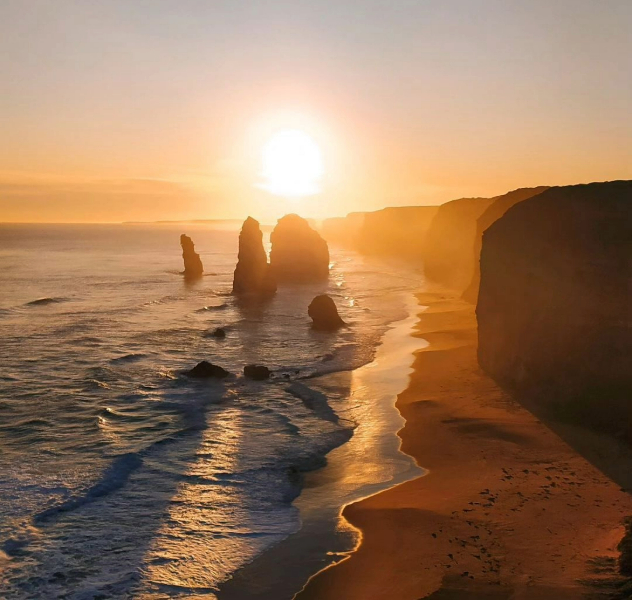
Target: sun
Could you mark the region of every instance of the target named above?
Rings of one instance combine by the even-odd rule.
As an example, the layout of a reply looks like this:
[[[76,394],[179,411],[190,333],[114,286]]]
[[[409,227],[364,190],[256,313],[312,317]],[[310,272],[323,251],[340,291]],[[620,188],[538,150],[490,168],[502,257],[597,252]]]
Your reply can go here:
[[[296,129],[286,129],[277,132],[268,139],[263,148],[261,174],[265,181],[259,186],[275,195],[291,198],[313,195],[320,192],[320,182],[324,173],[324,169],[321,149],[314,139],[302,130]]]

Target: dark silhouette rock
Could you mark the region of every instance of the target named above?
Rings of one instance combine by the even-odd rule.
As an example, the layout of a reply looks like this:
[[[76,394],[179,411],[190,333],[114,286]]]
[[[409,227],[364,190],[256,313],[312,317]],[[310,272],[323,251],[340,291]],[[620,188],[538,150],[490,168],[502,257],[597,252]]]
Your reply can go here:
[[[632,260],[632,182],[617,182],[551,188],[512,207],[485,231],[482,244],[480,289],[477,308],[478,330],[478,356],[481,367],[501,384],[518,391],[520,396],[561,419],[578,422],[632,439]]]
[[[201,361],[194,368],[184,373],[189,377],[196,378],[215,378],[222,379],[228,376],[230,373],[221,367],[208,362],[209,361]]]
[[[313,322],[313,328],[318,330],[333,331],[345,325],[338,313],[336,306],[333,300],[330,296],[324,294],[315,297],[310,304],[308,308],[308,313]]]
[[[203,266],[200,257],[195,251],[192,239],[185,234],[180,235],[180,241],[182,249],[182,254],[184,262],[184,275],[188,278],[198,278],[202,276],[203,272]]]
[[[249,216],[244,222],[239,237],[239,247],[238,262],[234,271],[233,288],[233,294],[240,295],[250,294],[262,296],[270,296],[276,292],[276,281],[268,264],[266,253],[263,244],[259,222]]]
[[[270,266],[278,282],[293,282],[300,283],[326,280],[329,275],[329,251],[326,241],[309,224],[306,220],[295,214],[289,214],[279,220],[271,235],[271,241]]]
[[[215,329],[214,329],[211,335],[216,338],[223,339],[226,337],[226,332],[224,328],[219,327]]]
[[[246,365],[244,368],[244,377],[254,380],[264,380],[269,379],[271,373],[267,366],[260,365]]]

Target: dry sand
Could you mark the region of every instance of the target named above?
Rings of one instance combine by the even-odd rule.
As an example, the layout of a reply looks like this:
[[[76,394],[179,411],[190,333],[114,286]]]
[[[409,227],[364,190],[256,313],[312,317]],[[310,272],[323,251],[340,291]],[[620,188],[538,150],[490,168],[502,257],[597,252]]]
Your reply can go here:
[[[553,599],[600,597],[619,581],[616,572],[617,545],[623,534],[622,518],[632,514],[632,497],[501,389],[479,369],[476,360],[476,337],[474,307],[439,292],[420,295],[420,303],[429,307],[420,316],[417,334],[430,342],[429,347],[417,353],[410,385],[399,397],[397,405],[407,422],[401,433],[403,450],[413,456],[429,474],[346,507],[343,516],[363,533],[360,545],[348,558],[314,576],[298,596],[298,600],[401,600],[470,598]]]

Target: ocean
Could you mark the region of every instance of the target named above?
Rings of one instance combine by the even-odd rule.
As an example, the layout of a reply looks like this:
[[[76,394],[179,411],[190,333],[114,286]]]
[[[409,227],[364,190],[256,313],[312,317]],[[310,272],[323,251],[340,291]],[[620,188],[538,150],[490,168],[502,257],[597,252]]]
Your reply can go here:
[[[271,302],[243,306],[230,295],[239,231],[210,224],[102,225],[0,225],[0,597],[9,599],[220,598],[223,584],[309,524],[307,507],[301,512],[299,495],[309,473],[326,465],[328,453],[356,437],[371,399],[370,389],[357,394],[348,375],[370,365],[386,331],[411,317],[411,296],[420,286],[421,274],[409,266],[331,246],[331,275],[327,283],[281,286]],[[307,313],[308,302],[320,292],[332,295],[348,327],[335,334],[313,332]],[[183,281],[179,234],[191,235],[205,267],[205,276],[195,284]],[[203,359],[227,368],[234,376],[220,382],[190,380],[182,374]],[[264,382],[243,380],[243,366],[254,362],[273,369],[274,379]],[[368,493],[367,480],[359,477],[346,481],[345,499]],[[377,483],[394,480],[394,471],[386,464],[387,475],[371,474]],[[226,328],[225,340],[211,336],[216,326]],[[363,461],[350,451],[344,461]]]

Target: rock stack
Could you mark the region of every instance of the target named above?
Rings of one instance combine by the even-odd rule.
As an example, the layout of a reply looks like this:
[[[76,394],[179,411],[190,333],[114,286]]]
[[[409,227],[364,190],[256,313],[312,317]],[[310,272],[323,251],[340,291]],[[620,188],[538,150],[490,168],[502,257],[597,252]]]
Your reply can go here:
[[[239,237],[239,245],[238,262],[234,271],[233,288],[233,294],[240,295],[270,296],[276,292],[276,281],[272,274],[263,244],[259,222],[249,216],[244,222]]]
[[[271,235],[271,243],[270,264],[272,271],[278,282],[304,283],[327,280],[329,273],[329,251],[326,241],[309,224],[306,220],[295,214],[289,214],[280,219]]]
[[[194,244],[191,238],[185,234],[180,235],[180,241],[182,249],[182,255],[184,262],[184,276],[187,278],[198,278],[202,276],[203,272],[203,266],[199,254],[195,252]]]

